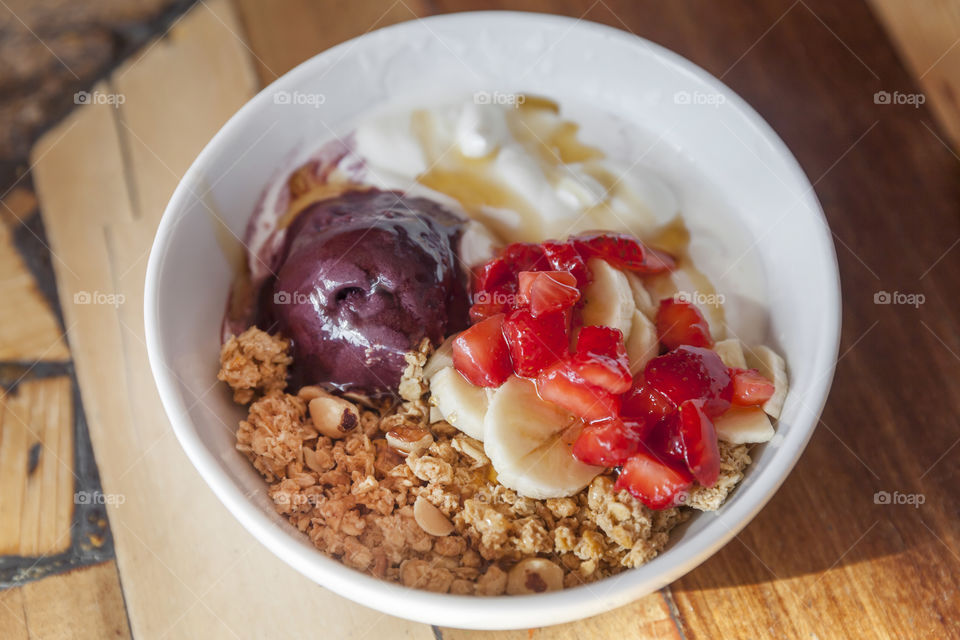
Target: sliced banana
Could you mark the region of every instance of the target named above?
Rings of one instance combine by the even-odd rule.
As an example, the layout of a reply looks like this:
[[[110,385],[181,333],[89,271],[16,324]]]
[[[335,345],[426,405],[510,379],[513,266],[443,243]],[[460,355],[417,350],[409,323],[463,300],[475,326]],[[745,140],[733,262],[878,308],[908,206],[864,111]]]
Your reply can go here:
[[[441,369],[430,378],[431,401],[445,421],[471,437],[481,441],[484,441],[484,420],[488,411],[489,401],[488,390],[472,384],[451,366]]]
[[[774,419],[779,418],[787,392],[788,386],[785,361],[778,354],[768,347],[762,345],[749,350],[746,354],[746,361],[748,366],[756,369],[769,380],[773,381],[775,388],[774,394],[763,406],[763,410]]]
[[[639,310],[635,310],[632,323],[631,333],[625,345],[630,365],[631,375],[643,370],[647,363],[659,353],[659,341],[656,329],[652,321]]]
[[[428,360],[423,369],[423,377],[428,380],[434,376],[440,369],[453,366],[452,345],[456,333],[446,339],[431,355]]]
[[[571,452],[572,442],[579,430],[580,422],[555,405],[540,398],[532,381],[513,376],[494,392],[484,422],[484,449],[491,461],[499,483],[527,497],[541,499],[570,496],[584,488],[604,468],[587,465],[576,459]]]
[[[732,407],[724,413],[713,420],[718,439],[734,444],[767,442],[774,436],[774,430],[770,420],[762,408],[756,407]]]
[[[603,260],[596,258],[591,258],[588,263],[592,279],[583,292],[584,304],[582,315],[585,326],[605,326],[619,329],[623,334],[625,340],[629,338],[635,306],[633,293],[626,275]]]
[[[627,278],[631,288],[635,305],[643,314],[651,320],[655,319],[657,308],[657,304],[653,299],[644,282],[643,278],[632,272],[624,272]]]
[[[739,339],[731,338],[730,339],[719,341],[714,344],[714,350],[726,366],[732,368],[747,368],[743,347]]]

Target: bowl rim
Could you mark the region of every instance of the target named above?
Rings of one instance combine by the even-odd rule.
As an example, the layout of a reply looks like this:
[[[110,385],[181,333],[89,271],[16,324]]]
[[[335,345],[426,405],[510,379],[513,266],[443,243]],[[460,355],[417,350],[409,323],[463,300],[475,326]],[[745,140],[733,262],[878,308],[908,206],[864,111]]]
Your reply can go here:
[[[150,365],[163,406],[177,438],[192,464],[220,501],[252,536],[295,570],[333,592],[385,613],[424,623],[464,628],[503,629],[553,625],[598,614],[625,604],[665,586],[700,565],[738,534],[762,509],[790,474],[817,427],[834,375],[840,341],[841,306],[840,283],[836,253],[827,221],[812,185],[786,144],[751,106],[716,77],[684,57],[640,36],[607,25],[560,15],[513,11],[480,11],[438,15],[403,22],[376,30],[399,35],[425,21],[431,24],[469,22],[474,29],[479,21],[516,21],[591,31],[600,37],[643,48],[662,63],[722,92],[740,117],[784,162],[785,170],[806,189],[806,207],[819,217],[822,240],[816,260],[823,260],[833,276],[823,298],[827,304],[816,360],[830,360],[823,374],[804,393],[816,401],[803,404],[781,447],[772,455],[770,469],[753,477],[753,484],[690,539],[690,549],[681,554],[664,553],[647,564],[584,586],[538,595],[484,597],[440,594],[404,587],[360,573],[295,540],[243,494],[203,444],[177,389],[178,384],[165,360],[159,325],[159,284],[174,229],[193,195],[188,185],[195,184],[217,148],[240,131],[262,103],[269,100],[279,84],[294,84],[307,75],[320,58],[343,53],[370,35],[372,31],[320,52],[281,76],[245,103],[218,131],[202,149],[176,187],[159,224],[147,266],[144,294],[145,337]],[[601,596],[584,598],[584,589],[594,589],[603,584]]]

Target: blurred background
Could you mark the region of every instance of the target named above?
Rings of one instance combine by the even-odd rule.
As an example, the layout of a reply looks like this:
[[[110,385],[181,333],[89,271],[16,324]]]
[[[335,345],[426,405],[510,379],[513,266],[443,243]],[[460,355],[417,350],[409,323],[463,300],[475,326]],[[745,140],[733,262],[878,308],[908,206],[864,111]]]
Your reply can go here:
[[[960,638],[960,517],[960,421],[960,156],[960,0],[278,0],[0,0],[0,638],[395,637],[455,640],[480,637],[513,638]],[[264,550],[227,514],[186,461],[159,406],[143,347],[142,286],[146,258],[160,214],[179,178],[208,139],[253,94],[301,61],[371,29],[439,13],[483,9],[510,9],[556,13],[607,24],[663,44],[705,68],[742,95],[786,141],[814,185],[831,227],[840,263],[844,301],[843,339],[833,392],[810,446],[782,489],[750,525],[710,560],[669,587],[602,617],[547,629],[489,634],[434,628],[387,618],[312,585]],[[110,303],[89,304],[91,292]]]

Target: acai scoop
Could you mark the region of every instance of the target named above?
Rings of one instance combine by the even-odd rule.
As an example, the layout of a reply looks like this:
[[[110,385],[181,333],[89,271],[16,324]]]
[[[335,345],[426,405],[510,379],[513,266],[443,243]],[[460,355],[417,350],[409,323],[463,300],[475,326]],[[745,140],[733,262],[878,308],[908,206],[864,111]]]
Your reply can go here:
[[[459,268],[456,251],[463,221],[433,201],[389,191],[370,190],[351,192],[311,205],[296,217],[286,232],[284,244],[273,264],[276,276],[268,280],[261,291],[260,326],[279,331],[293,341],[292,385],[318,384],[337,391],[358,393],[377,398],[396,392],[406,365],[405,354],[417,348],[425,336],[436,346],[445,336],[467,327],[468,302],[464,271]]]

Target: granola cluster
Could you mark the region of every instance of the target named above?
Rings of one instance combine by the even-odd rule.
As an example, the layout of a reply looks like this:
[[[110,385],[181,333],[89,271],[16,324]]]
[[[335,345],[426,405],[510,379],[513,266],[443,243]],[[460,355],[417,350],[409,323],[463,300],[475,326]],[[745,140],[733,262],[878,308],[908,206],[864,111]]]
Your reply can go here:
[[[221,379],[243,381],[234,398],[252,398],[253,389],[266,391],[249,408],[249,414],[237,430],[237,446],[269,483],[268,492],[278,512],[308,535],[318,549],[360,571],[407,586],[457,594],[491,595],[540,592],[587,583],[649,561],[664,547],[673,528],[691,515],[688,508],[651,511],[625,491],[616,492],[612,475],[601,475],[575,497],[542,500],[526,498],[496,482],[496,474],[480,443],[444,422],[430,424],[422,370],[430,351],[427,343],[408,355],[401,402],[380,412],[357,406],[360,418],[356,426],[336,439],[323,434],[309,414],[316,388],[305,388],[297,395],[284,393],[275,381],[233,376],[221,370]],[[721,478],[713,489],[698,487],[689,496],[688,505],[701,510],[716,509],[742,476],[742,471],[750,461],[746,445],[721,444]],[[244,348],[227,342],[224,353]],[[275,353],[270,362],[283,362]],[[276,371],[258,366],[257,371]]]
[[[276,390],[283,390],[286,386],[287,368],[292,362],[292,358],[289,354],[290,342],[278,336],[273,336],[255,327],[251,327],[238,336],[233,336],[221,347],[219,380],[227,383],[234,391],[234,401],[240,404],[247,404],[259,393],[266,393]]]

